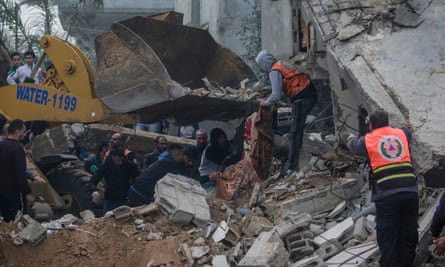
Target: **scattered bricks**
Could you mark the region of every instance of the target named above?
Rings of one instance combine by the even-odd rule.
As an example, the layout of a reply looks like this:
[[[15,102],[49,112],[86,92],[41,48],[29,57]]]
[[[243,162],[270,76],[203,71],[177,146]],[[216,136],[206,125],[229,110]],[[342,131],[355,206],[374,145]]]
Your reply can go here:
[[[33,246],[39,244],[42,240],[46,238],[46,235],[47,229],[37,222],[32,220],[24,229],[20,231],[19,236],[20,239],[30,242]]]
[[[128,219],[132,216],[132,210],[130,207],[123,205],[125,206],[121,206],[113,210],[113,216],[114,216],[116,220],[120,221],[124,221]]]
[[[311,257],[303,259],[289,266],[292,267],[327,267],[328,265],[317,255]]]
[[[301,232],[288,235],[285,239],[287,249],[288,249],[290,256],[290,258],[294,261],[298,260],[306,256],[311,255],[313,254],[314,250],[312,243],[313,236],[312,232],[308,231],[305,231]]]
[[[312,219],[310,214],[306,213],[303,213],[299,214],[295,217],[293,217],[278,225],[274,228],[278,235],[283,239],[290,233],[291,233],[298,229],[305,228],[311,223]]]
[[[365,226],[366,222],[366,218],[364,217],[360,217],[355,223],[353,231],[353,235],[355,239],[362,241],[365,241],[367,238],[368,237],[368,233]]]
[[[241,231],[245,234],[249,236],[256,236],[260,234],[261,232],[265,231],[269,231],[273,228],[273,224],[267,219],[264,217],[259,216],[255,214],[248,214],[242,219],[241,226]]]
[[[315,238],[314,239],[314,243],[319,246],[321,246],[321,245],[329,240],[333,240],[334,239],[340,241],[338,242],[342,242],[342,238],[347,236],[348,232],[352,231],[354,225],[353,221],[351,217],[348,217],[348,218],[320,235]]]
[[[373,242],[368,242],[370,243],[361,244],[354,247],[349,248],[334,256],[327,260],[326,262],[330,267],[350,266],[363,267],[367,266],[368,259],[373,258],[378,252],[378,248],[377,244]]]
[[[288,252],[286,250],[283,242],[275,231],[271,231],[269,232],[262,232],[256,239],[254,243],[245,256],[241,260],[238,264],[239,267],[246,266],[270,266],[279,267],[286,266],[289,256]]]
[[[321,245],[319,249],[315,251],[315,255],[316,253],[320,258],[324,260],[336,254],[343,249],[342,245],[339,242],[335,240],[330,240],[332,241],[326,242]]]
[[[155,202],[162,207],[169,217],[170,220],[176,223],[186,224],[192,222],[199,227],[202,227],[206,225],[210,219],[210,211],[206,199],[207,193],[196,180],[179,175],[174,175],[169,173],[157,182],[155,189]]]

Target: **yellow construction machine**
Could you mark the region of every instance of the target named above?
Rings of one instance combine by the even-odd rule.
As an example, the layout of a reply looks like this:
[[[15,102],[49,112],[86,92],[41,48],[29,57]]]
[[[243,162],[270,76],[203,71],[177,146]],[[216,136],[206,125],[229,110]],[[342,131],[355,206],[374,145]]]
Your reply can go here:
[[[96,122],[110,124],[118,122],[133,123],[138,121],[151,122],[168,119],[180,124],[185,124],[205,120],[228,120],[243,116],[246,111],[246,99],[225,98],[222,92],[215,94],[196,88],[202,88],[205,80],[222,87],[227,86],[236,87],[241,80],[248,79],[255,81],[256,77],[247,65],[231,51],[217,44],[206,31],[171,23],[181,14],[173,13],[151,17],[135,17],[112,24],[110,31],[96,38],[96,49],[97,65],[95,69],[82,51],[76,46],[57,37],[45,35],[40,39],[40,46],[53,64],[46,70],[46,80],[41,84],[25,83],[0,87],[0,112],[11,118],[19,118],[25,121],[43,120],[53,124],[81,122],[86,123]],[[76,213],[92,206],[86,185],[90,175],[76,168],[67,167],[68,163],[76,161],[75,155],[58,155],[41,156],[34,169],[49,181],[47,185],[32,183],[34,193],[42,196],[53,209]]]

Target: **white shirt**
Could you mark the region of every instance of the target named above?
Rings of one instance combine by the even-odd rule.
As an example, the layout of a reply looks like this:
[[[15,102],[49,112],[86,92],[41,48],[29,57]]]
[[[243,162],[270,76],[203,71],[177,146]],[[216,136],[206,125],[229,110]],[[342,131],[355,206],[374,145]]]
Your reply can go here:
[[[27,64],[21,66],[11,75],[7,77],[7,80],[8,84],[16,84],[15,80],[18,79],[19,83],[23,83],[26,77],[31,77],[32,72],[36,65],[35,66],[35,62],[32,67]],[[38,84],[42,83],[44,80],[41,69],[39,68],[35,76],[35,83]]]

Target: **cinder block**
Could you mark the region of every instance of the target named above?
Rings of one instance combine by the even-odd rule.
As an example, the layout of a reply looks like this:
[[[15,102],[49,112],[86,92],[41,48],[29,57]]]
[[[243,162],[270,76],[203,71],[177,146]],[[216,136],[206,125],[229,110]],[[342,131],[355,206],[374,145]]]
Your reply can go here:
[[[304,231],[302,232],[294,233],[289,235],[285,238],[286,246],[290,255],[290,258],[294,261],[298,260],[306,256],[311,255],[313,254],[314,250],[312,243],[313,236],[312,232],[308,231]]]
[[[33,221],[27,225],[24,229],[20,231],[19,236],[20,239],[30,242],[33,246],[36,245],[46,238],[46,235],[47,229],[44,227],[39,223],[35,221]]]
[[[207,193],[196,180],[179,175],[175,175],[169,173],[156,183],[155,192],[155,202],[162,207],[164,212],[168,215],[169,219],[177,223],[186,224],[192,222],[199,227],[202,227],[206,225],[210,219],[210,211],[206,199]]]
[[[307,228],[311,222],[312,218],[310,214],[306,213],[301,213],[294,217],[293,217],[278,225],[274,228],[275,230],[282,239],[286,237],[288,234],[292,233],[298,229],[305,228]]]
[[[321,259],[322,258],[324,260],[334,255],[343,249],[342,245],[337,241],[335,240],[331,240],[331,241],[323,243],[319,248],[319,249],[315,251],[315,254],[319,255]]]

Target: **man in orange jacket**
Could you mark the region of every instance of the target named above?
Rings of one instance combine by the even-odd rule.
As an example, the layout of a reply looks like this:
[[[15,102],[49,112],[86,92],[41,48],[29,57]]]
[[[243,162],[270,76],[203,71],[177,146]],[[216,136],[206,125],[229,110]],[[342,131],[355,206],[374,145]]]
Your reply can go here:
[[[415,251],[418,241],[417,222],[419,205],[417,180],[413,168],[409,145],[411,134],[407,127],[399,129],[390,127],[388,121],[388,114],[384,111],[376,111],[370,117],[370,132],[363,137],[358,138],[352,134],[347,137],[347,146],[352,153],[369,158],[370,165],[370,182],[372,193],[371,200],[375,202],[377,213],[377,241],[381,255],[380,262],[380,267],[407,266],[413,266]]]
[[[291,100],[292,104],[292,122],[289,135],[289,150],[287,163],[283,169],[283,173],[287,175],[299,170],[299,151],[302,144],[306,119],[309,113],[315,105],[317,101],[317,93],[315,87],[306,74],[294,68],[290,68],[280,61],[276,60],[272,54],[263,49],[255,59],[260,68],[268,74],[272,89],[271,95],[265,100],[261,101],[262,106],[268,107],[276,103],[282,98],[283,94]]]

